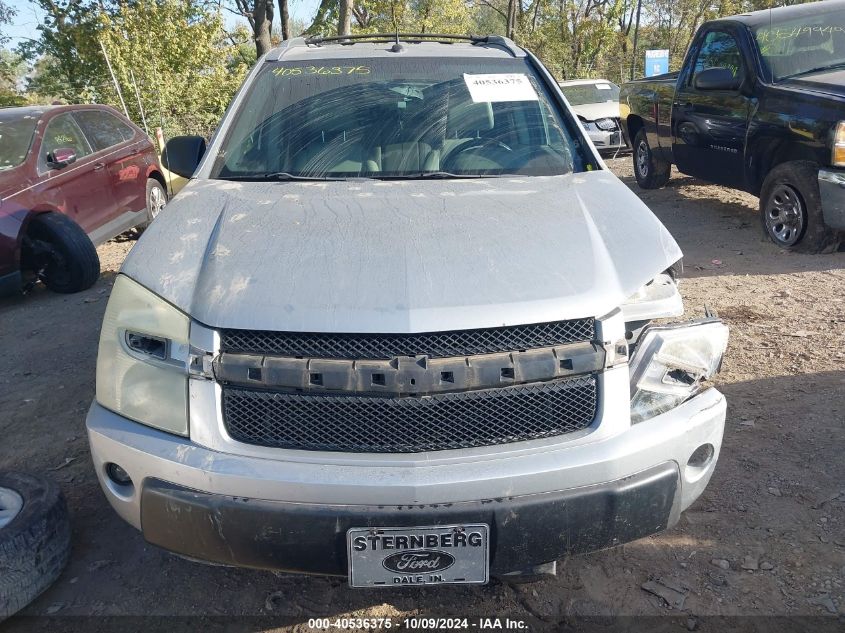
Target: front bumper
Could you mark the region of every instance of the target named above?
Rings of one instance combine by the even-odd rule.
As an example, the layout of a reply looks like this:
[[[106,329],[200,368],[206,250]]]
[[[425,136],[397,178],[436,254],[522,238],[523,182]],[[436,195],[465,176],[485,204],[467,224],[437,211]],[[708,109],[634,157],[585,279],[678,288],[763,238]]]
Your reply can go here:
[[[675,522],[678,516],[672,512],[679,485],[679,471],[675,462],[668,462],[621,480],[576,489],[523,496],[427,506],[394,506],[318,505],[247,499],[199,492],[155,479],[145,481],[141,503],[145,538],[151,543],[194,558],[232,565],[344,576],[347,572],[346,531],[354,527],[376,527],[485,524],[491,526],[491,573],[500,574],[523,570],[575,553],[588,552],[631,541],[665,529]]]
[[[822,212],[825,225],[831,228],[839,230],[845,230],[845,170],[820,169],[818,178],[822,207]]]
[[[491,571],[496,574],[517,571],[576,553],[608,547],[667,529],[702,492],[715,468],[724,429],[725,399],[712,388],[663,415],[592,441],[545,443],[490,455],[445,461],[436,454],[421,454],[413,461],[377,461],[375,456],[340,458],[330,463],[317,463],[293,451],[276,451],[277,459],[220,453],[128,420],[93,403],[87,421],[92,454],[98,478],[111,505],[150,542],[191,557],[236,565],[328,574],[346,574],[345,531],[350,527],[392,527],[482,522],[491,525]],[[119,464],[132,477],[133,485],[119,486],[105,475],[108,462]],[[704,443],[714,447],[707,464],[688,465],[691,455]]]
[[[620,129],[614,131],[588,130],[587,133],[597,150],[603,152],[627,150],[627,145]]]

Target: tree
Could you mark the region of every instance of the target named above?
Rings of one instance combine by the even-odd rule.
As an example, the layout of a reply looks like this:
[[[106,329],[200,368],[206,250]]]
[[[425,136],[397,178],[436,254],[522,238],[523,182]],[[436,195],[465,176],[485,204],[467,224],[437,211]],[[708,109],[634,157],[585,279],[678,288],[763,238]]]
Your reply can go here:
[[[104,86],[107,91],[109,78],[98,42],[98,14],[105,9],[105,0],[102,5],[95,4],[95,0],[32,0],[45,14],[44,20],[37,28],[39,38],[21,42],[16,49],[26,61],[36,66],[36,71],[27,89],[45,96],[58,98],[73,102],[95,101],[103,97]]]
[[[292,37],[290,17],[288,4],[288,0],[278,0],[279,13],[281,29],[281,36],[282,40],[287,40]]]
[[[224,32],[221,15],[181,0],[136,0],[131,4],[124,4],[113,14],[101,13],[98,18],[98,37],[110,59],[132,118],[141,123],[145,113],[151,125],[163,125],[167,133],[196,133],[208,136],[215,127],[248,69],[251,59],[244,59],[237,38]],[[113,104],[117,96],[112,88],[109,97]],[[148,45],[155,40],[155,46]]]
[[[226,32],[216,4],[204,4],[202,0],[137,0],[117,2],[110,0],[33,0],[45,11],[45,19],[38,29],[39,38],[21,43],[17,49],[32,66],[27,91],[48,98],[60,98],[71,103],[98,102],[121,107],[119,95],[106,65],[106,54],[111,63],[131,118],[141,125],[146,117],[150,128],[163,124],[168,133],[190,132],[208,134],[216,125],[254,58],[251,49],[243,51],[244,44],[249,41],[244,29],[230,33]]]
[[[1,0],[0,1],[0,45],[4,45],[8,40],[8,38],[4,36],[2,29],[3,25],[11,23],[12,18],[16,15],[16,11]]]
[[[20,86],[27,70],[24,62],[19,56],[5,49],[0,48],[0,107],[16,106],[25,105],[27,101],[26,97],[20,93]]]
[[[274,13],[274,7],[273,0],[254,0],[254,5],[253,16],[257,56],[260,57],[268,52],[272,47],[272,24]]]
[[[397,31],[428,33],[467,33],[472,25],[470,0],[322,0],[312,23],[305,31],[309,34],[333,34],[333,24],[337,24],[336,31],[339,35],[350,34],[354,31],[360,33],[392,33]]]
[[[338,35],[351,35],[351,20],[353,12],[352,10],[353,0],[339,0]]]
[[[235,0],[235,12],[245,17],[252,31],[256,52],[259,58],[273,47],[273,15],[276,11],[272,0],[251,0]],[[287,12],[287,0],[279,0],[279,6],[282,13],[282,33],[285,29],[284,20]]]
[[[321,0],[311,24],[304,32],[308,35],[327,35],[331,33],[331,24],[337,20],[339,9],[339,4],[338,0]]]

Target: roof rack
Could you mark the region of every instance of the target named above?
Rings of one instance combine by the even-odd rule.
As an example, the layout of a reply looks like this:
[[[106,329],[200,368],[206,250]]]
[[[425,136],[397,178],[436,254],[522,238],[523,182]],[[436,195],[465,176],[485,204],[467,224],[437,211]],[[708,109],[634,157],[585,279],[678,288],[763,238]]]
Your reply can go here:
[[[505,40],[500,36],[463,35],[449,34],[417,33],[377,33],[375,34],[362,34],[335,36],[326,37],[318,35],[308,37],[304,39],[306,45],[320,45],[324,43],[338,43],[342,45],[348,45],[360,42],[387,43],[392,42],[416,42],[427,41],[447,43],[453,41],[468,41],[472,43],[492,43],[505,44]]]

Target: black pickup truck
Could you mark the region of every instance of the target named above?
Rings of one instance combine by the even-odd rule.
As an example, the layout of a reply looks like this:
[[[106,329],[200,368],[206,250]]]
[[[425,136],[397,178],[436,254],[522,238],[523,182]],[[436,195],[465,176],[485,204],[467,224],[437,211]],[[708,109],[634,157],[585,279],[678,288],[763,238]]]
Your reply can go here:
[[[663,187],[669,180],[672,163],[685,174],[759,195],[763,229],[776,244],[787,249],[814,252],[832,252],[845,237],[845,2],[829,0],[739,15],[703,23],[695,37],[679,72],[626,83],[620,93],[620,111],[623,129],[633,149],[634,173],[640,186],[647,189]]]

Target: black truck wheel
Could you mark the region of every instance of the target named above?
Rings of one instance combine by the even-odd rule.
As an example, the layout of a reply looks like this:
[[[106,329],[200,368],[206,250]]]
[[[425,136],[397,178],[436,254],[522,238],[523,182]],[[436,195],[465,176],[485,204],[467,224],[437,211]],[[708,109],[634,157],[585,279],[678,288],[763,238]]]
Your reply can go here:
[[[645,130],[641,128],[635,136],[633,147],[633,155],[634,171],[637,182],[642,189],[656,189],[665,186],[669,181],[671,174],[671,163],[656,157],[649,147]]]
[[[767,176],[763,184],[760,196],[760,210],[762,226],[767,236],[777,245],[788,250],[813,253],[830,252],[836,250],[839,240],[837,232],[824,225],[818,182],[818,165],[809,161],[791,161],[776,166]]]
[[[67,563],[70,551],[70,527],[66,505],[58,485],[51,481],[23,473],[9,472],[0,472],[0,621],[11,616],[31,602],[56,580]]]
[[[100,263],[96,249],[84,230],[66,215],[59,213],[48,212],[36,215],[30,222],[24,243],[23,264],[29,269],[35,271],[47,287],[56,292],[63,293],[73,293],[87,289],[95,283],[100,274]]]

